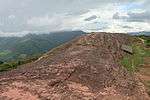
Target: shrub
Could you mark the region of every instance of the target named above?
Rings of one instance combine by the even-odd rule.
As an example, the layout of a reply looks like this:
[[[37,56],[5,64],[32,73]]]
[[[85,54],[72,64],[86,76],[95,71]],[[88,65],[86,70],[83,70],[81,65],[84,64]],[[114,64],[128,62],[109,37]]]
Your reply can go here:
[[[3,64],[5,62],[1,61],[0,60],[0,64]]]

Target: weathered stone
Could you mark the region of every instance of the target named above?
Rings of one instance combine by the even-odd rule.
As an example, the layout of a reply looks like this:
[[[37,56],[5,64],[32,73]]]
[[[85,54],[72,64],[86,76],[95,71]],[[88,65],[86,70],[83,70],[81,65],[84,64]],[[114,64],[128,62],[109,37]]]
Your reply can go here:
[[[133,54],[133,50],[131,46],[126,45],[122,45],[121,48],[122,50],[131,54]]]

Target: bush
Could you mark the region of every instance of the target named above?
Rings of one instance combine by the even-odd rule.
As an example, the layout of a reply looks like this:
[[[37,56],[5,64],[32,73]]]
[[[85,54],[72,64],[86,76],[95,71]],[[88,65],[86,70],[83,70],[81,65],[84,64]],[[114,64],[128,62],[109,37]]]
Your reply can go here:
[[[0,72],[5,71],[7,71],[11,69],[15,68],[15,65],[7,63],[3,63],[5,64],[0,65]]]
[[[1,61],[0,60],[0,64],[3,64],[5,62]]]
[[[149,47],[150,47],[150,38],[149,40],[145,40],[145,45]]]

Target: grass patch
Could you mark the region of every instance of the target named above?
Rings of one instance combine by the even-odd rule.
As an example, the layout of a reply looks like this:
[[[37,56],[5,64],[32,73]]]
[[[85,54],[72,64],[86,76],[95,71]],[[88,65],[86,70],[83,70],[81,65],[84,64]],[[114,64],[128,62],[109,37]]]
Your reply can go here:
[[[121,63],[128,71],[132,72],[137,70],[140,65],[144,64],[144,58],[146,57],[150,57],[150,49],[146,47],[148,46],[147,42],[144,42],[144,45],[134,42],[132,46],[133,52],[134,52],[133,55],[128,55],[124,57],[121,61]],[[149,39],[149,38],[142,36],[141,36],[144,41],[148,41]]]
[[[147,53],[144,49],[144,48],[141,47],[136,45],[134,45],[132,46],[134,54],[133,55],[129,55],[125,57],[121,60],[121,64],[126,68],[127,68],[128,71],[134,71],[138,68],[137,67],[144,63],[144,58],[146,54],[147,56],[146,52]]]

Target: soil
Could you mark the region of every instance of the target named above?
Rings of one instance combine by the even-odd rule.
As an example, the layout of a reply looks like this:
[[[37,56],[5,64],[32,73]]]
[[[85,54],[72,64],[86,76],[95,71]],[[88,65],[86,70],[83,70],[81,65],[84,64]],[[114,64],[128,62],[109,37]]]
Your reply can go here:
[[[121,44],[130,45],[130,36],[125,34],[99,33],[93,33],[91,34],[84,35],[73,40],[50,51],[34,62],[20,66],[19,68],[6,72],[0,73],[0,100],[149,100],[149,96],[147,94],[143,84],[139,80],[136,75],[128,72],[124,67],[120,65],[119,60],[127,53],[120,49]]]
[[[139,71],[137,74],[142,82],[146,88],[146,90],[150,97],[150,57],[145,57],[144,62],[144,64],[140,66]]]

